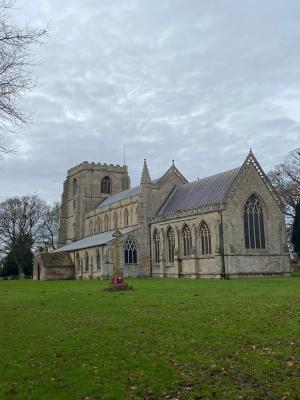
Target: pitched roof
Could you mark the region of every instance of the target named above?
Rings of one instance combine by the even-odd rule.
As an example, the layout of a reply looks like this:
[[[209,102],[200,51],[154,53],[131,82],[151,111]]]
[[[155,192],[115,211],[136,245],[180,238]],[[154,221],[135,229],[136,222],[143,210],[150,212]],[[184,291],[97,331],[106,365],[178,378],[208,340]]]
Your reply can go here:
[[[140,193],[140,185],[135,187],[134,187],[125,191],[120,192],[107,198],[97,206],[97,208],[101,208],[107,205],[112,204],[119,201],[127,199],[136,194]]]
[[[197,181],[186,184],[174,189],[165,202],[158,211],[156,215],[161,215],[185,209],[193,209],[204,205],[215,204],[223,202],[225,197],[240,169],[239,167],[231,170],[219,173],[215,175],[203,178]]]
[[[163,185],[170,175],[175,174],[185,183],[188,183],[188,181],[181,173],[177,168],[174,163],[171,166],[160,178],[152,180],[152,183],[154,183],[158,185]]]
[[[66,245],[54,251],[53,253],[57,253],[64,252],[74,251],[87,248],[94,247],[105,244],[106,243],[114,239],[113,234],[116,230],[115,229],[113,230],[101,233],[91,236],[89,236],[77,241]],[[125,228],[121,228],[120,230],[122,234],[126,234],[135,230],[139,227],[138,225],[134,225],[134,226],[127,227]]]

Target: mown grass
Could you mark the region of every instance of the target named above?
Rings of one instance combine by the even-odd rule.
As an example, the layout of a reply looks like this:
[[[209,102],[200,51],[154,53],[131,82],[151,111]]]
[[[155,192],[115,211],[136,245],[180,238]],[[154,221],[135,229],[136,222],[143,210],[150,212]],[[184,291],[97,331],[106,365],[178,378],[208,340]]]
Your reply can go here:
[[[190,280],[131,280],[134,291],[114,293],[103,292],[107,281],[76,281],[56,282],[0,281],[0,399],[78,400],[131,399],[300,399],[300,278],[296,278],[218,281]]]

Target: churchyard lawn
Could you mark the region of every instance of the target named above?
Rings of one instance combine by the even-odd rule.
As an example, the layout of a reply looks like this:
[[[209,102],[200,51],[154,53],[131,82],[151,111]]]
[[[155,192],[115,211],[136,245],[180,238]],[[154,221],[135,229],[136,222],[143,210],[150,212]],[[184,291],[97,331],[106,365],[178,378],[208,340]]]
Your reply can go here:
[[[300,277],[221,281],[162,280],[148,279],[129,280],[135,291],[113,293],[103,292],[108,281],[68,281],[62,282],[0,281],[0,399],[49,400],[152,399],[300,399]]]

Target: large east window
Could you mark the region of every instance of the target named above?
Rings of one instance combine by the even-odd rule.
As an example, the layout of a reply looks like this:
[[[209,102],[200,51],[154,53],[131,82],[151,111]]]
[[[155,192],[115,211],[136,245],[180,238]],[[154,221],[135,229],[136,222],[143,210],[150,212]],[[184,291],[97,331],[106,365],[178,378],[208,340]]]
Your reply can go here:
[[[262,205],[258,197],[253,193],[248,199],[245,204],[244,209],[244,220],[245,242],[245,247],[248,249],[256,249],[265,248],[264,218]]]

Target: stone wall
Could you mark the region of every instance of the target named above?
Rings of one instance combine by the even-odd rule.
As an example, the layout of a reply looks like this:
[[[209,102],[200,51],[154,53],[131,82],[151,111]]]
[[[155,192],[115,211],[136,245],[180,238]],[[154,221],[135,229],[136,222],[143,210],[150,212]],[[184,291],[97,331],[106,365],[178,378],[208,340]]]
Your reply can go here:
[[[173,215],[154,218],[151,227],[152,249],[152,275],[162,277],[215,278],[226,277],[230,278],[264,276],[290,276],[289,256],[286,241],[285,221],[283,211],[275,196],[270,191],[254,164],[250,163],[243,166],[234,185],[223,204],[207,207],[197,210],[184,210]],[[254,193],[259,197],[263,206],[266,244],[265,248],[257,249],[246,249],[244,229],[244,206],[249,196]],[[202,221],[206,222],[211,234],[211,254],[202,256],[199,235],[199,226]],[[183,225],[187,225],[192,235],[192,252],[187,258],[183,254]],[[170,226],[173,230],[175,237],[175,258],[173,263],[168,262],[167,230]],[[153,235],[156,229],[159,233],[160,241],[160,262],[156,264],[153,256],[154,252],[154,246]]]
[[[96,208],[98,204],[106,198],[110,196],[110,194],[101,193],[101,181],[107,175],[111,180],[111,195],[115,194],[130,188],[130,180],[128,173],[127,166],[108,164],[93,163],[83,162],[68,171],[67,179],[64,185],[62,200],[60,224],[58,241],[60,247],[67,243],[71,243],[84,237],[85,233],[84,225],[85,221],[85,216],[87,212]]]
[[[224,246],[226,269],[226,273],[233,277],[241,276],[274,275],[290,275],[290,270],[288,250],[286,242],[285,220],[283,212],[280,205],[266,186],[264,182],[254,166],[250,163],[242,170],[235,189],[228,199],[228,205],[226,209],[223,213],[224,229]],[[244,226],[244,206],[247,200],[253,194],[257,195],[263,207],[264,223],[266,245],[264,249],[246,249],[245,245]]]

